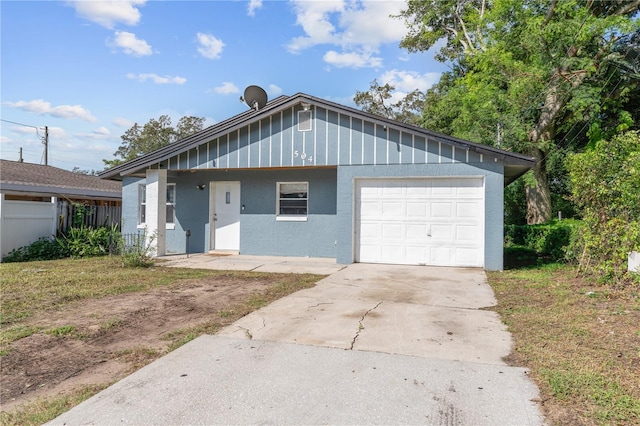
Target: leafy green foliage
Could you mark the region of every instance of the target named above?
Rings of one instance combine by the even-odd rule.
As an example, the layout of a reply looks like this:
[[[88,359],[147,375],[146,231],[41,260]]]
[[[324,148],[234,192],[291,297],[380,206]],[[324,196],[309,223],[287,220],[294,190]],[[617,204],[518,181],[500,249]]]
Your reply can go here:
[[[205,118],[201,117],[187,116],[181,118],[178,122],[175,128],[171,126],[171,121],[170,117],[166,115],[161,115],[158,120],[152,119],[141,127],[137,122],[121,136],[122,143],[113,155],[117,158],[110,160],[103,159],[103,161],[107,167],[113,167],[147,153],[154,151],[178,140],[182,139],[203,129]]]
[[[381,116],[389,118],[412,125],[418,125],[421,120],[421,115],[424,105],[425,98],[423,93],[416,89],[397,102],[391,103],[395,87],[387,83],[381,86],[375,79],[371,84],[369,90],[365,92],[357,91],[354,97],[354,103],[364,111]]]
[[[578,222],[573,220],[565,220],[561,221],[552,221],[546,224],[530,225],[505,225],[505,247],[522,246],[535,253],[540,256],[547,256],[553,261],[558,261],[565,260],[568,248],[571,244],[572,236],[579,228]]]
[[[152,257],[154,250],[152,243],[155,238],[155,233],[147,242],[145,233],[133,235],[133,238],[126,241],[122,239],[120,251],[123,267],[149,267],[153,265]]]
[[[638,55],[640,40],[640,20],[634,19],[640,7],[639,2],[586,2],[579,0],[548,1],[536,0],[410,0],[401,15],[410,29],[400,45],[411,51],[425,51],[438,45],[437,59],[450,64],[451,71],[443,74],[438,84],[427,91],[422,126],[436,131],[537,157],[538,161],[525,188],[528,224],[549,221],[555,211],[568,209],[565,197],[569,192],[563,162],[553,158],[581,149],[591,140],[618,133],[637,125],[640,114],[639,94],[640,78]],[[559,190],[559,197],[550,195]]]
[[[23,262],[41,260],[54,260],[69,257],[69,253],[67,249],[59,244],[57,240],[44,237],[42,237],[30,245],[11,250],[2,260],[4,262]]]
[[[116,226],[95,228],[87,227],[78,227],[70,228],[67,234],[58,239],[59,244],[73,257],[85,257],[100,256],[109,254],[116,250],[119,244],[121,237],[120,233]]]
[[[576,243],[576,247],[581,248],[580,269],[587,274],[591,274],[600,279],[624,280],[626,273],[627,256],[630,251],[640,251],[640,131],[631,131],[615,137],[609,141],[603,140],[597,142],[595,148],[580,154],[576,154],[568,159],[574,202],[583,209],[584,229]]]

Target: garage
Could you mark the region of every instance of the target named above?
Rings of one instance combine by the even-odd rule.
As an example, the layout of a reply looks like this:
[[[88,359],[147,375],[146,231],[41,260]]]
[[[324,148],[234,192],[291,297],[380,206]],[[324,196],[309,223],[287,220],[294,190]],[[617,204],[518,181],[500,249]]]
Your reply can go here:
[[[444,178],[414,178],[356,179],[355,186],[355,262],[468,267],[484,267],[484,179],[480,177],[448,177]]]

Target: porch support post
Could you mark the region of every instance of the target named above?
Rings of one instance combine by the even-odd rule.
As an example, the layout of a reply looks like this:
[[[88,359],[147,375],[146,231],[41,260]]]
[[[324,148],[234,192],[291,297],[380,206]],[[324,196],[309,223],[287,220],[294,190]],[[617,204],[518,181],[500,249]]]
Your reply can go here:
[[[148,169],[146,172],[146,211],[147,237],[147,243],[155,252],[155,256],[164,256],[166,252],[166,201],[167,169]],[[149,240],[153,237],[153,241]]]

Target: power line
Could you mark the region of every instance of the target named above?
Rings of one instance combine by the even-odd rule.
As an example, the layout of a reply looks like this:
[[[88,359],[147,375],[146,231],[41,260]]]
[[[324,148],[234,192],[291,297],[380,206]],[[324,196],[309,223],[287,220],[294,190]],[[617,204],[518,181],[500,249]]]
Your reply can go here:
[[[44,127],[39,127],[31,125],[20,123],[4,119],[0,119],[0,121],[1,121],[17,125],[21,126],[34,128],[38,130],[39,129],[44,129]]]

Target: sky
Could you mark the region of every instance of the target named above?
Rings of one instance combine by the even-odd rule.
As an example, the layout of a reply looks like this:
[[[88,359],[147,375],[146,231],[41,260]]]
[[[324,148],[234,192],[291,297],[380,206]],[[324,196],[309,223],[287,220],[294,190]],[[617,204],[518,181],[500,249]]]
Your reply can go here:
[[[446,65],[433,60],[433,52],[410,53],[398,45],[408,30],[402,18],[391,18],[407,6],[404,1],[384,0],[311,0],[157,1],[135,0],[105,1],[2,1],[0,6],[0,159],[17,160],[22,147],[24,162],[43,164],[44,126],[48,127],[49,165],[65,169],[104,170],[103,159],[112,159],[121,142],[121,137],[135,122],[141,125],[167,114],[175,125],[182,116],[205,117],[207,127],[249,109],[240,99],[247,85],[257,85],[265,89],[270,99],[299,92],[354,107],[353,97],[357,91],[367,91],[373,79],[396,86],[395,100],[416,89],[424,91],[437,82]]]

